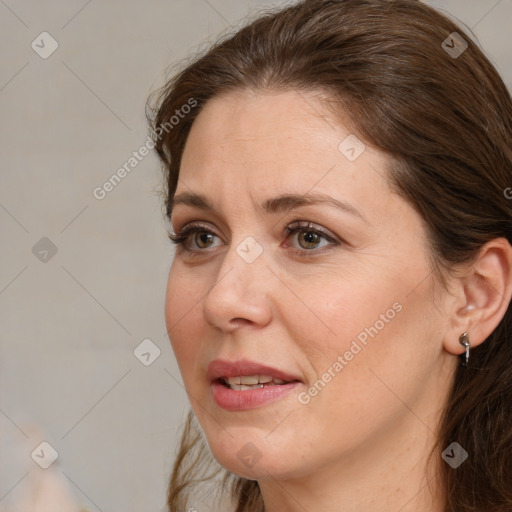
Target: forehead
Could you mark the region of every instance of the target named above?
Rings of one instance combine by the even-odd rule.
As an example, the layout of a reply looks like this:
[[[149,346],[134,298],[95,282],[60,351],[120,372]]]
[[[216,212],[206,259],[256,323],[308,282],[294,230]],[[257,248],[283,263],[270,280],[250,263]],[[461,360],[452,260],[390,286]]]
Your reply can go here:
[[[190,168],[204,163],[211,164],[216,161],[223,161],[224,166],[264,162],[268,164],[274,162],[307,163],[311,160],[317,160],[320,152],[334,163],[341,157],[340,144],[349,136],[356,137],[350,131],[341,115],[334,116],[333,112],[326,107],[325,96],[319,93],[290,90],[285,92],[253,91],[244,89],[229,92],[213,98],[206,103],[193,125],[187,141],[182,159],[182,166],[190,173]],[[349,160],[345,159],[347,169],[354,166],[348,165]]]
[[[343,132],[343,126],[339,119],[335,120],[322,102],[318,94],[294,91],[278,92],[258,92],[244,89],[223,94],[208,101],[195,121],[186,146],[192,145],[196,142],[202,145],[202,154],[208,153],[209,148],[215,157],[227,150],[232,154],[257,147],[264,157],[271,153],[275,156],[293,156],[284,152],[289,149],[300,150],[296,145],[312,147],[318,142],[331,136],[334,143]]]
[[[213,98],[206,104],[193,125],[186,144],[181,163],[180,176],[176,193],[199,191],[216,201],[222,198],[239,203],[249,194],[259,203],[270,197],[284,193],[299,193],[315,192],[352,200],[369,201],[369,208],[375,206],[371,195],[387,188],[385,168],[388,162],[387,156],[358,139],[348,128],[341,117],[337,117],[326,107],[324,99],[317,93],[290,91],[276,93],[239,90]]]

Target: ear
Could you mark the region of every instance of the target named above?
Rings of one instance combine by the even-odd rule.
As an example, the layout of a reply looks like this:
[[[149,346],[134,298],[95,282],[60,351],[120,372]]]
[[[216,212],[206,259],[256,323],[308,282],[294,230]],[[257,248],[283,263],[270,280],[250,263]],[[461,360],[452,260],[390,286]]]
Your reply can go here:
[[[467,330],[471,347],[475,347],[484,342],[500,323],[506,312],[512,296],[512,248],[509,242],[504,238],[497,238],[488,242],[481,248],[475,261],[465,268],[463,274],[455,279],[455,294],[450,325],[444,340],[444,347],[450,354],[461,354],[466,350],[459,342],[459,336]]]

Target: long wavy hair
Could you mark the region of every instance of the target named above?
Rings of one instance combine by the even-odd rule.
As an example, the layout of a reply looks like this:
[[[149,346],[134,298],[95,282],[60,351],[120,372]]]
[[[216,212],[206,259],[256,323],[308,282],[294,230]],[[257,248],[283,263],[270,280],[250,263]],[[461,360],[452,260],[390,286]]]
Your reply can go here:
[[[427,224],[433,268],[440,279],[457,264],[471,262],[485,242],[502,236],[512,243],[511,202],[506,191],[512,184],[512,98],[497,71],[467,33],[447,17],[417,0],[304,0],[278,10],[264,12],[233,34],[228,34],[183,66],[149,102],[148,114],[157,152],[164,167],[166,212],[168,217],[178,180],[182,153],[192,124],[208,100],[220,94],[239,89],[283,91],[288,90],[327,92],[335,111],[349,113],[352,132],[393,158],[389,176],[393,186],[419,213]],[[441,452],[455,440],[471,455],[457,470],[440,463],[441,481],[446,495],[445,512],[510,512],[512,508],[512,313],[510,305],[500,324],[484,343],[472,350],[469,367],[458,366],[431,457],[439,460]],[[198,483],[215,481],[220,493],[230,498],[235,512],[260,512],[265,509],[257,481],[243,479],[221,468],[214,460],[194,416],[190,410],[174,464],[168,492],[169,512],[183,512]]]

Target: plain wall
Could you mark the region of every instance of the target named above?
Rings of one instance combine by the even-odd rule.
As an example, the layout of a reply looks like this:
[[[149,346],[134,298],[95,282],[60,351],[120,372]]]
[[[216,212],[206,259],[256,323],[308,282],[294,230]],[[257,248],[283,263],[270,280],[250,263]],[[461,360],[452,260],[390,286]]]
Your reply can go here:
[[[236,26],[250,11],[286,2],[237,0],[100,0],[6,1],[0,2],[0,141],[0,225],[2,244],[0,275],[0,510],[9,508],[44,471],[29,456],[42,441],[48,441],[59,454],[52,471],[57,471],[76,498],[89,511],[121,512],[162,511],[179,429],[188,405],[168,339],[164,319],[164,297],[167,275],[173,255],[157,192],[161,182],[160,165],[152,154],[145,157],[102,199],[95,198],[92,190],[103,185],[147,140],[144,106],[148,94],[162,83],[165,68],[197,50],[231,25]],[[472,27],[487,55],[497,66],[509,88],[512,83],[511,30],[512,0],[450,0],[433,2]],[[30,45],[46,30],[60,45],[52,55],[43,60]],[[145,367],[132,352],[146,338],[162,351],[153,363]]]

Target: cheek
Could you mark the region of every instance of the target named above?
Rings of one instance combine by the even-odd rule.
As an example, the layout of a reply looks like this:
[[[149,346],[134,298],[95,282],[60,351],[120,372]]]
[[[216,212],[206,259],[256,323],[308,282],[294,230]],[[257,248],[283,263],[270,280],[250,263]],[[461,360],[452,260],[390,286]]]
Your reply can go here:
[[[391,276],[387,278],[380,272],[372,274],[367,270],[343,275],[331,273],[313,285],[309,282],[297,280],[294,288],[297,294],[302,300],[302,304],[295,300],[295,307],[286,314],[297,333],[303,332],[304,345],[309,352],[325,366],[327,355],[332,362],[350,348],[353,341],[357,340],[363,348],[366,342],[387,329],[390,323],[395,322],[402,304],[405,287],[401,285],[400,281]]]
[[[399,391],[409,394],[408,386],[417,383],[419,374],[429,366],[428,358],[435,358],[435,350],[428,351],[436,339],[431,283],[428,279],[418,286],[425,276],[425,268],[420,266],[405,273],[402,268],[389,269],[386,273],[381,266],[377,272],[365,271],[325,279],[317,285],[307,287],[305,282],[296,288],[298,294],[309,307],[300,314],[288,312],[288,329],[294,332],[309,363],[308,385],[312,385],[318,379],[328,382],[325,387],[331,389],[320,392],[326,398],[359,403],[372,402],[378,409],[379,405],[371,396],[392,395],[379,380],[379,375]],[[358,409],[351,403],[351,410]]]
[[[376,274],[373,280],[355,283],[341,282],[339,286],[326,288],[325,304],[322,313],[324,322],[335,332],[323,339],[316,337],[315,346],[307,348],[314,371],[313,379],[321,379],[320,392],[313,391],[310,405],[327,420],[334,422],[339,421],[339,415],[344,416],[343,411],[351,410],[351,418],[344,418],[357,431],[363,425],[370,426],[392,416],[403,408],[398,396],[407,403],[411,403],[421,394],[423,383],[427,381],[436,361],[439,351],[435,346],[440,336],[436,331],[439,319],[433,306],[431,280],[425,280],[419,287],[417,277],[412,273],[406,276],[397,272],[388,275]]]
[[[190,275],[183,274],[173,262],[170,270],[168,279],[165,304],[165,318],[167,331],[176,359],[184,380],[187,380],[195,365],[200,351],[200,340],[203,339],[202,332],[202,303],[204,292],[191,286]]]

